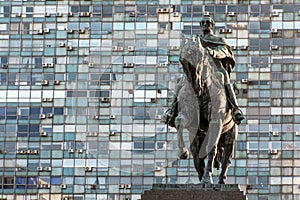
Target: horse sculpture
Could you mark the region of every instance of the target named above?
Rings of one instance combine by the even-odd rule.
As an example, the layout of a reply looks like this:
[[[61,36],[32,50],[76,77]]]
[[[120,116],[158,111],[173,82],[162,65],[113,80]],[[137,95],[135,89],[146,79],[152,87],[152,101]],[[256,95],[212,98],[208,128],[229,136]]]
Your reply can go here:
[[[218,168],[220,161],[222,165],[218,183],[225,185],[226,175],[232,159],[237,132],[237,126],[233,120],[230,110],[227,103],[223,80],[222,73],[218,72],[213,61],[201,45],[201,44],[194,41],[188,40],[183,46],[180,53],[180,60],[185,74],[175,88],[175,93],[177,100],[173,103],[173,108],[168,110],[166,113],[167,118],[166,123],[172,126],[176,127],[178,140],[178,157],[181,159],[187,159],[189,156],[189,152],[185,145],[183,138],[183,129],[186,128],[189,133],[190,149],[193,156],[194,165],[196,169],[200,182],[206,184],[213,184],[212,171],[214,166]],[[207,166],[204,162],[207,157]]]

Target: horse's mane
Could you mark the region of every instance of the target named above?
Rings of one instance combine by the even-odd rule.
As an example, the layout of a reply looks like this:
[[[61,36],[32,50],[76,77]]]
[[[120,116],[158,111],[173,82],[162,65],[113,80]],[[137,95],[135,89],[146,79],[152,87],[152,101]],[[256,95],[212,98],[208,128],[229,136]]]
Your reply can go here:
[[[222,81],[220,80],[220,76],[222,77],[219,72],[217,67],[215,63],[211,57],[203,47],[200,42],[197,41],[193,38],[185,38],[182,44],[180,55],[180,59],[184,72],[192,86],[196,94],[199,95],[202,93],[204,84],[214,84],[214,88],[222,90],[224,89]]]

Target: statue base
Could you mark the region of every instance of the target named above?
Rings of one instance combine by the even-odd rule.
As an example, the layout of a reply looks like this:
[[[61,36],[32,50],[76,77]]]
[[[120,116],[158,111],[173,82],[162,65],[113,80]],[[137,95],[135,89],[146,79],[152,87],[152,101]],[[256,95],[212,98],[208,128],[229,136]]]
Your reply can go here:
[[[141,200],[171,200],[169,199],[176,200],[200,200],[198,199],[205,200],[247,200],[247,198],[240,189],[237,184],[211,184],[213,185],[197,184],[154,184],[152,189],[144,192],[142,195]]]

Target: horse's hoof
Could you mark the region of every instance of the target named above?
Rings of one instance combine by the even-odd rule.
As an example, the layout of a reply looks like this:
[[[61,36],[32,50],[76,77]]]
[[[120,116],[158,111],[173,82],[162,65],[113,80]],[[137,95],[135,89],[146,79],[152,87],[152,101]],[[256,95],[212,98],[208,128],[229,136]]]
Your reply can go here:
[[[189,159],[189,153],[188,149],[184,148],[183,149],[183,150],[178,153],[178,158],[181,159]]]
[[[212,175],[210,174],[205,174],[202,178],[201,182],[199,183],[204,184],[213,184]]]
[[[218,185],[219,184],[226,184],[226,176],[221,176],[223,177],[219,177]]]

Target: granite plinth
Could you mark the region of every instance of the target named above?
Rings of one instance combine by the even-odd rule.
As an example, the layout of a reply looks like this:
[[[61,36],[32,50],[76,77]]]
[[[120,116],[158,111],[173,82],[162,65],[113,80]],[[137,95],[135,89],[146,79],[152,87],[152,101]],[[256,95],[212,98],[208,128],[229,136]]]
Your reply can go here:
[[[171,200],[169,199],[176,200],[200,200],[198,199],[205,200],[245,200],[247,199],[237,184],[225,184],[227,185],[219,184],[206,185],[204,184],[172,184],[168,185],[162,184],[154,184],[151,190],[145,191],[140,200]]]

